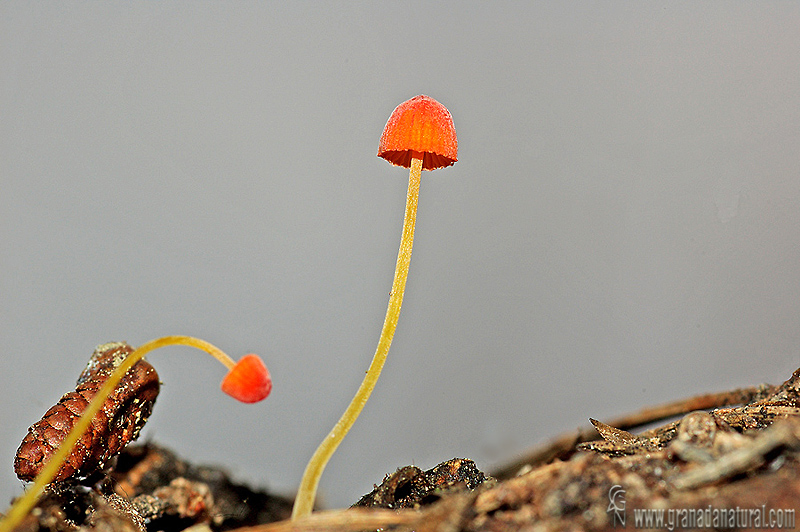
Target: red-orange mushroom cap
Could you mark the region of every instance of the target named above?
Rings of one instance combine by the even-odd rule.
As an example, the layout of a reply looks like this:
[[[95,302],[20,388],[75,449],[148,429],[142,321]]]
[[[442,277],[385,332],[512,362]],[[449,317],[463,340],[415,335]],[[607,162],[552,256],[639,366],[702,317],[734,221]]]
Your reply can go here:
[[[246,403],[254,403],[265,399],[271,391],[272,383],[270,374],[261,358],[254,354],[249,354],[244,356],[232,367],[224,378],[221,384],[222,391],[240,401]]]
[[[423,170],[431,170],[449,166],[457,162],[457,140],[456,133],[451,115],[447,108],[434,99],[424,95],[419,95],[398,105],[388,119],[380,140],[378,156],[397,166],[410,167],[412,156],[423,159]]]

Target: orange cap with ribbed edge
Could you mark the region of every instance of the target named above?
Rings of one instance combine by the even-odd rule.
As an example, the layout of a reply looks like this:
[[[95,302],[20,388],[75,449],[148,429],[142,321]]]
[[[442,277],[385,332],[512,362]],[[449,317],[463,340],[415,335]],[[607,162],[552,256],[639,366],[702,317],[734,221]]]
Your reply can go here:
[[[424,95],[419,95],[398,105],[388,120],[380,140],[378,155],[396,166],[410,167],[412,157],[416,151],[418,156],[422,153],[424,171],[450,166],[457,161],[457,140],[456,133],[451,115],[447,108],[434,99]]]

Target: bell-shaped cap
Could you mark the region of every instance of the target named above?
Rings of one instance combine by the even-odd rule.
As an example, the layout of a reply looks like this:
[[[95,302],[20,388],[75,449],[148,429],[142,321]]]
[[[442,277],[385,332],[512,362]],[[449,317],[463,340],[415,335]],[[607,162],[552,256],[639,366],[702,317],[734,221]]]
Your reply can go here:
[[[253,403],[263,400],[271,393],[272,383],[270,374],[261,358],[254,354],[249,354],[242,357],[230,370],[221,383],[222,391],[240,401],[247,403]]]
[[[380,140],[378,155],[396,166],[410,167],[412,156],[415,152],[417,157],[422,156],[424,171],[450,166],[457,161],[457,140],[456,133],[451,115],[447,108],[434,99],[424,95],[420,95],[398,105],[388,120]]]

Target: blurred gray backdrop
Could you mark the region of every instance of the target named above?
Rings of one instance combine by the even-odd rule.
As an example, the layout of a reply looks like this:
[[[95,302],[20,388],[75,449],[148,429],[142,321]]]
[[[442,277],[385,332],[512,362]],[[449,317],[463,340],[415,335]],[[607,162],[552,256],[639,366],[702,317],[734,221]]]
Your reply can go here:
[[[291,494],[311,454],[351,399],[375,349],[388,298],[402,222],[408,172],[375,157],[382,127],[396,105],[420,93],[432,96],[450,108],[459,136],[459,163],[423,176],[415,248],[402,316],[383,376],[365,411],[325,471],[320,493],[327,508],[350,504],[397,467],[413,463],[425,469],[454,456],[470,457],[486,470],[592,416],[601,419],[688,395],[787,379],[800,362],[800,7],[797,3],[569,3],[292,3],[250,2],[66,3],[0,2],[0,208],[1,219],[0,503],[24,491],[12,470],[13,455],[29,425],[71,388],[96,344],[119,339],[136,345],[165,334],[192,334],[211,341],[236,358],[250,351],[262,354],[274,376],[274,394],[260,405],[239,405],[217,389],[225,370],[209,356],[182,347],[151,354],[165,386],[142,438],[167,445],[188,460],[224,465],[239,480]]]

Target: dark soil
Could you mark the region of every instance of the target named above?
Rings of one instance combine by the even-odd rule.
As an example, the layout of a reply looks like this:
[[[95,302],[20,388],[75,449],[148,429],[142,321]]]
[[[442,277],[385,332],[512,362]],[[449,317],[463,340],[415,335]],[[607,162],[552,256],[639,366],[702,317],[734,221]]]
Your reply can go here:
[[[745,530],[759,528],[797,529],[796,512],[800,507],[800,369],[783,384],[694,397],[604,423],[592,419],[593,428],[564,435],[487,477],[470,459],[454,458],[426,471],[412,466],[401,467],[347,510],[315,512],[310,518],[290,523],[291,499],[233,483],[223,470],[188,464],[166,449],[151,444],[128,447],[112,465],[105,482],[89,487],[66,483],[52,485],[18,530],[31,531],[104,530],[115,531],[244,530],[265,532],[283,530],[405,530],[428,531],[607,530],[622,527]],[[628,429],[668,418],[677,419],[645,432],[631,433]]]

